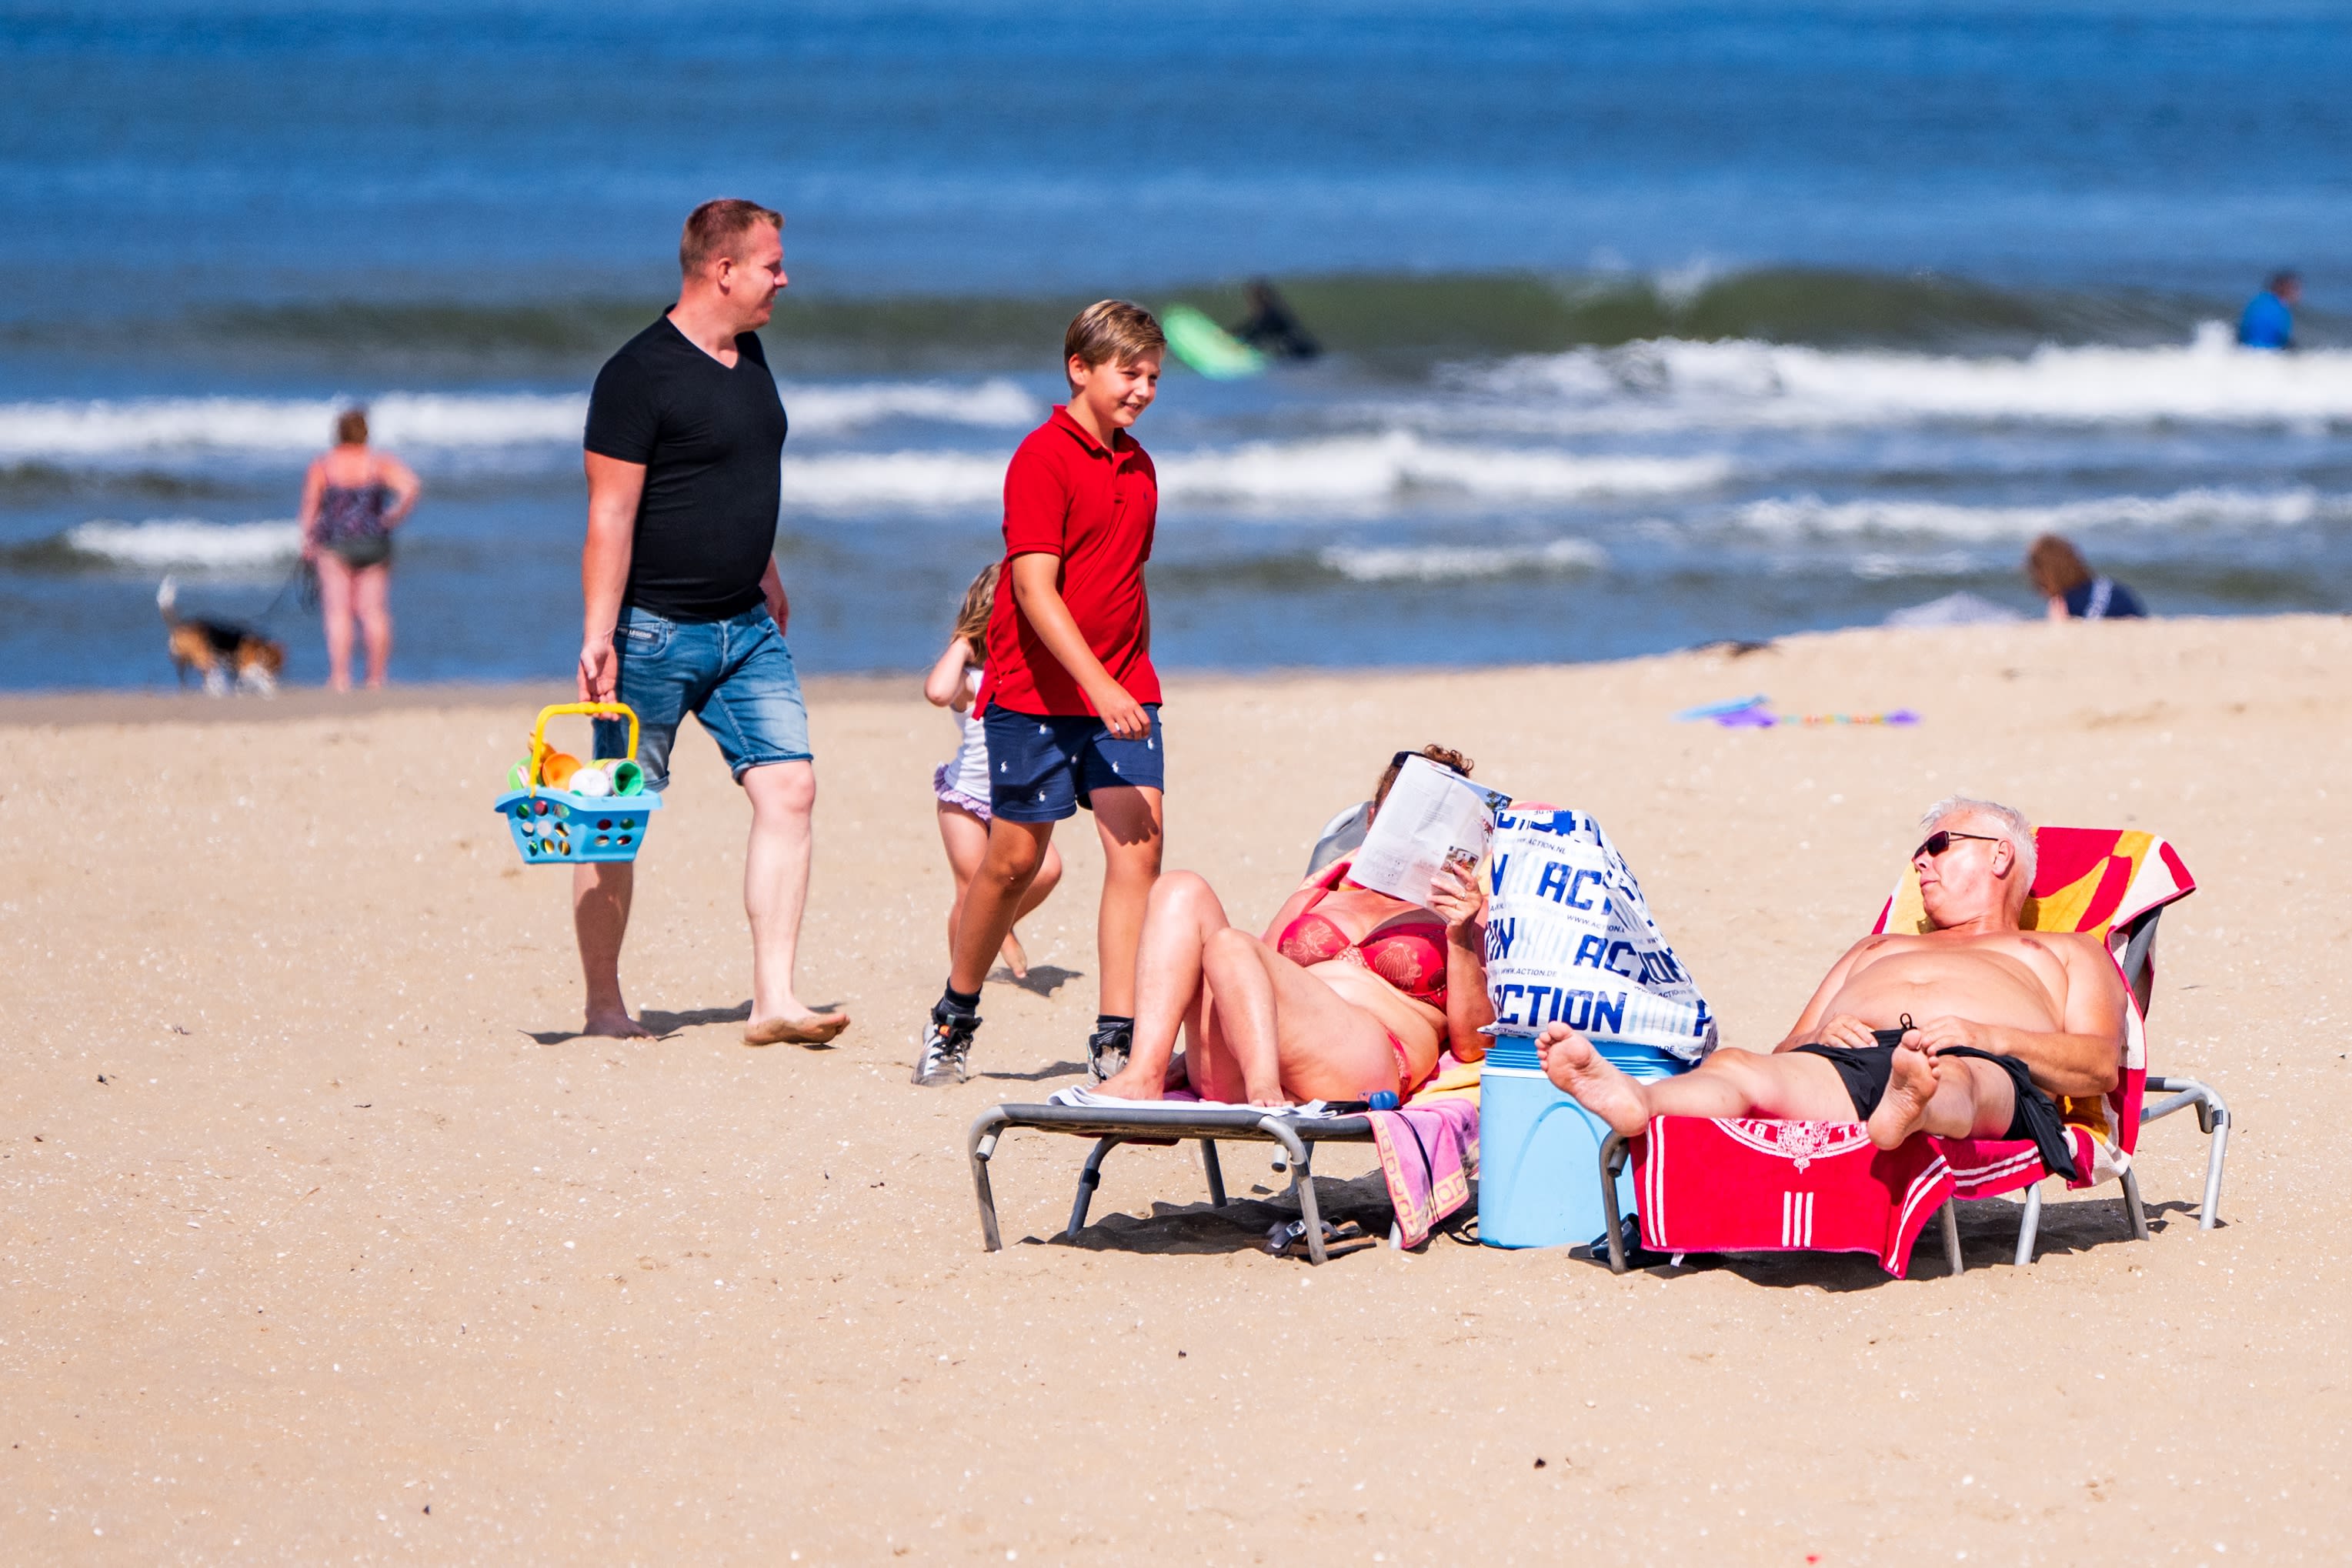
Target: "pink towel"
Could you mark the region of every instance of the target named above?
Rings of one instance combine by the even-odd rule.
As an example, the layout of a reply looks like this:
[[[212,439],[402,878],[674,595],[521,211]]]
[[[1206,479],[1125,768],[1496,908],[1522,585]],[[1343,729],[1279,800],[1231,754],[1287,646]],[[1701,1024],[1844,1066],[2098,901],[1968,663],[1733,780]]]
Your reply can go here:
[[[1416,1247],[1427,1239],[1435,1226],[1461,1207],[1469,1198],[1469,1176],[1475,1170],[1478,1157],[1479,1106],[1475,1093],[1426,1094],[1401,1110],[1368,1112],[1404,1248]]]

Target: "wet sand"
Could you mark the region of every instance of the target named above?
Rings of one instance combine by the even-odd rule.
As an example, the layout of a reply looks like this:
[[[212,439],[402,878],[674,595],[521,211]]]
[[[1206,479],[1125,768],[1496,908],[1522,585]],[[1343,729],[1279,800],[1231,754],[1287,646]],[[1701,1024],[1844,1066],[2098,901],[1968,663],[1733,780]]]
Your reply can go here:
[[[1013,1133],[994,1163],[1007,1249],[981,1253],[962,1135],[982,1108],[1072,1080],[1096,1002],[1091,931],[1099,855],[1085,818],[1065,838],[1069,881],[1025,928],[1035,979],[990,987],[972,1083],[940,1092],[907,1085],[912,1033],[943,972],[947,880],[928,784],[953,734],[906,681],[818,683],[812,700],[823,794],[803,994],[856,1016],[835,1050],[740,1046],[749,975],[739,896],[746,805],[692,726],[645,852],[625,981],[660,1040],[582,1040],[563,873],[523,868],[487,805],[546,691],[421,688],[369,702],[68,697],[0,700],[0,962],[15,1030],[0,1079],[0,1555],[12,1562],[1439,1562],[2302,1561],[2335,1557],[2351,1523],[2341,1114],[2352,1084],[2340,976],[2352,891],[2331,795],[2352,790],[2352,621],[2299,618],[1806,637],[1737,660],[1706,652],[1583,668],[1171,679],[1170,866],[1199,868],[1250,919],[1292,886],[1313,833],[1400,745],[1458,744],[1498,787],[1597,813],[1737,1045],[1768,1046],[1880,904],[1927,801],[1962,786],[2011,800],[2041,820],[2160,831],[2203,884],[2165,923],[2150,1030],[2153,1066],[2216,1082],[2238,1115],[2220,1230],[2195,1226],[2205,1143],[2186,1117],[2149,1129],[2140,1162],[2157,1234],[2129,1243],[2115,1187],[2052,1197],[2039,1263],[2011,1267],[2014,1206],[1967,1211],[1968,1275],[1949,1279],[1931,1242],[1901,1283],[1862,1257],[1757,1258],[1617,1278],[1570,1252],[1352,1246],[1318,1270],[1259,1249],[1284,1186],[1251,1148],[1227,1154],[1234,1209],[1211,1212],[1190,1150],[1121,1149],[1077,1247],[1056,1242],[1084,1144]],[[1917,709],[1922,726],[1721,731],[1666,715],[1756,689],[1790,713]],[[1327,1207],[1386,1230],[1368,1150],[1327,1154]]]

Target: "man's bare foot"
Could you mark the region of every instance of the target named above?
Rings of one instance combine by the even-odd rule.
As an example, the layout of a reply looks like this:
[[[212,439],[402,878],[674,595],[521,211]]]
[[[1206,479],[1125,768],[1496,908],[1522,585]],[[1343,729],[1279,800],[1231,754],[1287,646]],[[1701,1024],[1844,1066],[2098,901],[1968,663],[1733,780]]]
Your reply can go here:
[[[593,1012],[587,1015],[582,1032],[583,1036],[624,1038],[654,1038],[654,1032],[631,1017],[625,1009],[607,1012]]]
[[[1009,931],[1001,948],[1000,956],[1016,980],[1026,979],[1028,973],[1025,952],[1016,934]]]
[[[810,1046],[827,1046],[850,1025],[849,1016],[844,1012],[809,1014],[747,1022],[743,1038],[745,1046],[761,1047],[780,1043],[793,1043]]]
[[[1866,1124],[1873,1143],[1882,1149],[1895,1149],[1921,1129],[1938,1084],[1938,1068],[1934,1060],[1914,1047],[1903,1046],[1894,1050],[1888,1087]]]
[[[1599,1054],[1588,1040],[1559,1024],[1548,1025],[1536,1042],[1549,1080],[1617,1132],[1630,1138],[1643,1133],[1650,1118],[1647,1103],[1634,1081]]]

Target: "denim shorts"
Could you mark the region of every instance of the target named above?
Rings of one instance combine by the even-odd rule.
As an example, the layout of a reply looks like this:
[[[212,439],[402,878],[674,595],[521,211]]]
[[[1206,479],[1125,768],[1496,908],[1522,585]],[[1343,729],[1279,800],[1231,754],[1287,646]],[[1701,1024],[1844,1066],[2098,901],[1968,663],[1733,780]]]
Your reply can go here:
[[[722,621],[681,623],[634,606],[623,610],[614,637],[618,667],[615,698],[635,710],[641,728],[638,756],[650,791],[667,787],[671,748],[686,712],[693,712],[717,743],[737,782],[752,767],[812,758],[805,705],[785,639],[764,605]],[[625,721],[603,720],[596,722],[596,755],[620,757],[628,742]]]
[[[1144,705],[1151,725],[1147,738],[1123,741],[1110,735],[1100,718],[1093,716],[1038,716],[1007,710],[992,703],[984,717],[990,764],[992,815],[1013,822],[1045,823],[1072,816],[1080,805],[1092,810],[1090,795],[1097,789],[1128,786],[1164,789],[1164,752],[1158,703]]]

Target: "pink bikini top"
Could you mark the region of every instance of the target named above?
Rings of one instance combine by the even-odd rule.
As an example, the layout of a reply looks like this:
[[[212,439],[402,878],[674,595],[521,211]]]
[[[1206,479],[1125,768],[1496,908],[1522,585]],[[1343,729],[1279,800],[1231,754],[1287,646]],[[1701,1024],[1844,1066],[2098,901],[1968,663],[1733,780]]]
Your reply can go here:
[[[1391,920],[1358,942],[1350,941],[1332,920],[1315,911],[1315,906],[1346,877],[1350,862],[1337,863],[1307,907],[1284,928],[1276,945],[1281,955],[1305,966],[1337,960],[1363,967],[1409,996],[1442,1009],[1446,1005],[1447,963],[1444,921],[1421,909]]]

